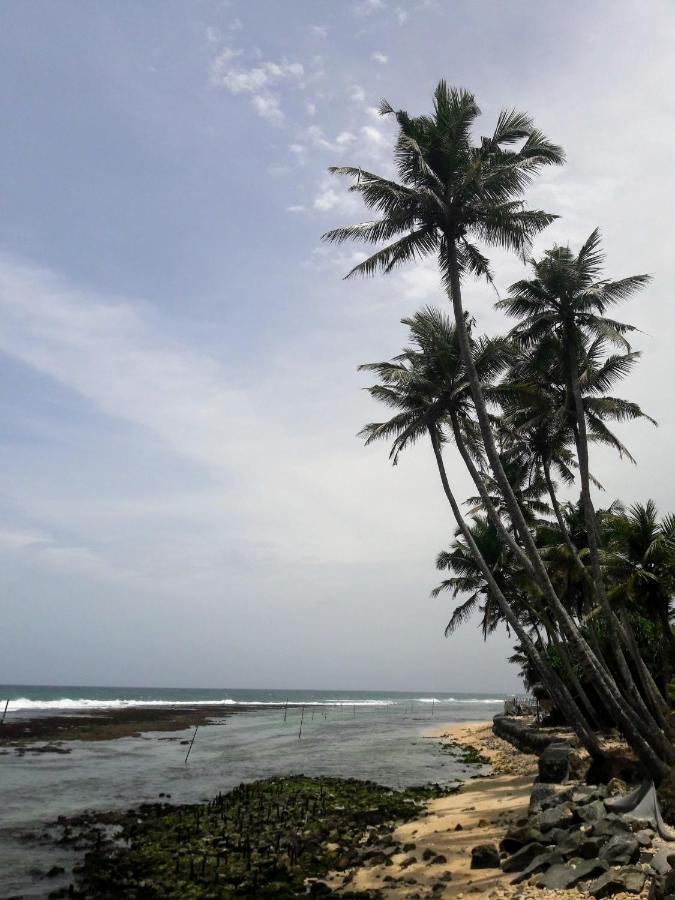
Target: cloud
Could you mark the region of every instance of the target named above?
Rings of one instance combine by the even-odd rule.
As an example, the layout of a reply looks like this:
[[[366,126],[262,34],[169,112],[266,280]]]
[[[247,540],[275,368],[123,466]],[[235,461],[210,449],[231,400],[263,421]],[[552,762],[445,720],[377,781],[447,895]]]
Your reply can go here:
[[[252,101],[253,107],[259,116],[274,124],[278,124],[283,121],[284,115],[280,108],[280,103],[279,99],[276,95],[265,92],[253,96]]]
[[[240,51],[235,51],[228,47],[221,51],[211,63],[211,76],[213,83],[226,89],[232,94],[252,94],[252,106],[257,114],[272,124],[280,124],[284,118],[279,96],[269,89],[286,81],[301,87],[305,73],[302,63],[285,60],[280,62],[266,61],[250,67],[236,66],[232,64],[234,59],[241,55]]]
[[[385,9],[386,3],[382,0],[361,0],[353,5],[352,9],[355,14],[360,17],[367,17],[381,10]]]
[[[328,29],[326,26],[314,25],[309,25],[309,31],[312,36],[321,39],[325,39],[328,34]]]
[[[388,57],[383,53],[379,51],[376,51],[371,54],[371,59],[376,62],[383,65],[388,62]]]
[[[409,13],[401,7],[397,7],[395,10],[395,14],[398,24],[402,26],[406,23],[409,17]]]

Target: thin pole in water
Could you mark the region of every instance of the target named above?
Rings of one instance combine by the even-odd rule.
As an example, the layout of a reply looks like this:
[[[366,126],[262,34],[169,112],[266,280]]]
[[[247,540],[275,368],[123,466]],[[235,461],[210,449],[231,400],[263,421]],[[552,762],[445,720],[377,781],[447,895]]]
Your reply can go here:
[[[432,698],[432,718],[434,715],[434,710],[435,702],[435,698]]]
[[[304,717],[304,704],[302,707],[301,714],[301,718],[299,730],[298,739],[299,741],[301,738],[302,732],[302,728]]]
[[[0,725],[3,724],[5,719],[8,708],[9,701],[9,697],[6,701],[5,706],[3,713],[2,718],[0,721]]]
[[[184,763],[187,764],[190,753],[196,737],[199,726],[198,724],[195,728],[195,731],[187,751]]]
[[[288,702],[288,698],[287,698],[285,703],[284,712],[284,720],[282,721],[286,722],[287,716]]]

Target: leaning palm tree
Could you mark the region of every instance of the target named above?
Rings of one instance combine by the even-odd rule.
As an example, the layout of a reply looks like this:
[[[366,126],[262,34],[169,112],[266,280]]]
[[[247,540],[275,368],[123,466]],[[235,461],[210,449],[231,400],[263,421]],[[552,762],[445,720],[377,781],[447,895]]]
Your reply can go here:
[[[563,711],[589,753],[595,758],[602,757],[602,750],[589,724],[565,685],[544,659],[511,606],[464,518],[449,482],[442,449],[448,438],[446,432],[448,422],[466,417],[470,393],[463,361],[457,345],[457,331],[442,313],[428,309],[403,322],[410,327],[414,344],[393,360],[361,366],[361,370],[375,372],[381,381],[367,389],[372,397],[396,412],[387,421],[367,424],[361,432],[367,444],[380,439],[392,440],[390,456],[395,464],[404,448],[427,435],[430,440],[443,489],[458,527],[492,597],[528,654],[542,681]],[[490,341],[478,341],[472,348],[476,369],[487,379],[500,368],[499,353]]]
[[[576,445],[592,575],[595,593],[604,614],[621,678],[633,703],[647,723],[651,714],[635,682],[623,650],[634,651],[634,643],[619,622],[608,600],[600,562],[597,520],[590,493],[589,438],[614,443],[620,451],[625,449],[604,425],[602,418],[611,415],[620,419],[645,415],[636,406],[614,398],[592,396],[584,403],[584,384],[588,390],[604,388],[628,371],[638,356],[630,351],[625,335],[634,330],[633,326],[608,318],[607,309],[632,295],[650,280],[646,275],[631,276],[617,281],[600,278],[603,260],[599,231],[595,229],[576,255],[567,247],[555,246],[538,260],[530,260],[534,277],[517,282],[511,287],[509,297],[496,304],[511,316],[520,320],[511,333],[512,339],[529,348],[545,345],[549,353],[552,341],[557,349],[557,366],[564,381],[564,406]],[[611,356],[599,367],[596,360],[602,355],[607,340],[617,344],[627,352]],[[664,727],[666,711],[654,693],[650,699],[657,705],[656,715]]]
[[[659,779],[670,773],[666,760],[675,762],[675,752],[651,717],[634,711],[607,669],[595,655],[556,594],[520,506],[505,473],[491,429],[491,421],[471,352],[469,332],[462,302],[461,282],[467,274],[492,278],[489,261],[477,244],[506,248],[524,255],[533,238],[556,217],[543,211],[527,209],[523,202],[524,191],[535,175],[547,166],[564,162],[562,149],[548,140],[526,114],[513,110],[500,113],[494,133],[475,142],[471,133],[480,112],[472,93],[449,87],[443,80],[435,90],[433,114],[414,117],[383,102],[381,108],[382,115],[395,115],[399,130],[395,151],[398,180],[387,179],[357,167],[337,167],[331,170],[353,179],[351,187],[379,217],[371,221],[328,231],[323,239],[334,242],[350,240],[384,245],[350,271],[349,276],[388,272],[398,266],[434,254],[453,307],[459,343],[485,453],[508,510],[514,531],[522,539],[525,558],[565,633],[597,681],[599,693],[645,766]]]

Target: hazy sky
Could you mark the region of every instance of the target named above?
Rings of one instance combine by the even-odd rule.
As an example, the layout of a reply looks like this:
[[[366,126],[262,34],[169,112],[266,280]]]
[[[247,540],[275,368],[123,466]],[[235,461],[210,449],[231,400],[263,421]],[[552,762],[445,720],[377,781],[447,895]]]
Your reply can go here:
[[[388,172],[392,127],[375,114],[381,97],[416,113],[428,110],[432,88],[440,77],[476,92],[487,134],[502,106],[523,107],[568,152],[569,164],[542,179],[530,199],[563,216],[537,243],[580,242],[597,224],[603,229],[611,276],[651,272],[655,283],[620,313],[643,328],[635,344],[646,356],[622,391],[660,419],[660,429],[638,423],[620,431],[639,460],[638,468],[596,451],[592,463],[610,498],[655,499],[662,510],[673,509],[673,296],[675,12],[669,0],[586,2],[423,0],[298,0],[95,2],[5,0],[0,10],[0,605],[0,681],[29,682],[508,691],[517,685],[505,635],[484,644],[474,624],[445,641],[450,599],[428,599],[437,578],[433,562],[453,530],[427,447],[416,447],[392,470],[384,445],[364,449],[354,434],[380,413],[361,389],[368,383],[355,366],[396,354],[406,336],[398,321],[425,303],[444,303],[432,264],[369,282],[341,282],[356,253],[319,245],[323,230],[363,218],[359,208],[325,168],[340,162]],[[501,327],[489,288],[466,287],[467,303],[486,330]],[[500,291],[523,273],[517,259],[495,257]],[[468,495],[468,482],[453,455],[448,465],[459,494]]]

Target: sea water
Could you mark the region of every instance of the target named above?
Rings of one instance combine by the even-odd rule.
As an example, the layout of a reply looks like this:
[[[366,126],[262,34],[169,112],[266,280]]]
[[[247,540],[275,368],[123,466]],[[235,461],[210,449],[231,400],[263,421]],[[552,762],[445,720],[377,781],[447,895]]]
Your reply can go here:
[[[475,773],[441,750],[438,740],[424,735],[452,722],[488,719],[501,710],[504,698],[497,694],[309,691],[0,686],[0,717],[9,698],[7,719],[135,706],[221,704],[224,718],[199,729],[187,765],[184,741],[195,732],[150,732],[138,737],[96,742],[71,742],[69,754],[0,755],[0,896],[46,896],[57,884],[40,876],[53,865],[70,865],[74,861],[66,849],[19,840],[27,832],[40,834],[45,823],[83,811],[122,808],[159,799],[159,793],[171,794],[171,802],[198,802],[245,781],[285,774],[324,775],[370,779],[395,788],[428,783],[448,784]],[[254,706],[255,710],[227,716],[240,705]]]

